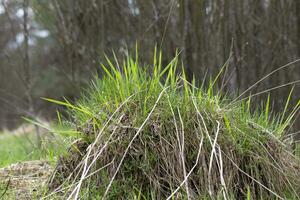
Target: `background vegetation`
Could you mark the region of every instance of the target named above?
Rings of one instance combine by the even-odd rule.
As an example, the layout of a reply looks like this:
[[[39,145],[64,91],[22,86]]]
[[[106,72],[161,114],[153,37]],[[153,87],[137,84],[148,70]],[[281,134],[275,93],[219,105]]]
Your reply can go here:
[[[55,113],[53,107],[39,97],[48,97],[59,99],[65,96],[71,100],[79,96],[81,88],[85,86],[95,72],[102,76],[103,72],[99,66],[104,60],[104,53],[113,57],[111,49],[115,51],[117,55],[125,55],[138,44],[140,51],[140,62],[149,62],[153,57],[153,47],[156,43],[165,53],[163,66],[174,57],[175,51],[179,49],[181,58],[186,66],[188,80],[194,74],[197,82],[202,82],[203,76],[210,76],[217,73],[222,65],[228,60],[229,66],[224,78],[217,83],[230,94],[243,91],[253,84],[261,77],[275,69],[290,62],[297,62],[275,73],[260,84],[251,89],[252,94],[289,83],[298,83],[300,75],[300,64],[296,61],[300,56],[300,2],[296,0],[240,0],[151,0],[147,1],[129,0],[101,0],[97,1],[75,0],[1,0],[0,9],[0,102],[0,129],[13,128],[21,122],[20,116],[37,116],[46,118],[53,117]],[[270,108],[276,111],[283,111],[285,102],[292,87],[287,86],[272,91]],[[299,87],[297,84],[291,97],[291,105],[299,98]],[[295,134],[299,128],[299,117],[295,117],[298,121],[294,126]],[[255,98],[253,102],[259,102],[259,98]]]

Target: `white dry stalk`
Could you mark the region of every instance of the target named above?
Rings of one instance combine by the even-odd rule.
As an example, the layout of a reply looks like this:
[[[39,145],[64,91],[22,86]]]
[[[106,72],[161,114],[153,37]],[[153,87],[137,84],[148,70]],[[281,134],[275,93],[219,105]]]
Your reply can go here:
[[[224,199],[227,200],[228,193],[226,184],[224,179],[223,172],[223,165],[222,154],[220,146],[218,144],[218,149],[220,168],[220,175],[221,183],[224,189],[223,191],[222,189]]]
[[[86,171],[88,172],[92,166],[98,159],[99,157],[108,145],[108,143],[109,143],[111,139],[114,135],[116,133],[117,127],[115,127],[113,131],[110,135],[108,139],[105,143],[101,148],[102,149],[97,149],[97,153],[98,152],[94,157],[92,161],[89,165]],[[118,121],[118,123],[121,121],[124,116],[123,114]]]
[[[210,144],[212,148],[212,153],[214,149],[214,146],[212,140],[212,139],[209,134],[205,121],[198,108],[194,99],[192,99],[193,103],[198,115],[200,116],[202,123],[205,129],[205,132],[209,140]],[[214,152],[215,153],[210,155],[214,155],[216,160],[219,171],[220,171],[220,166],[217,154]],[[210,195],[212,195],[211,192],[212,194],[210,187],[211,187],[209,183],[209,191]],[[210,179],[208,176],[208,180],[210,183]],[[219,123],[217,120],[218,124],[218,128],[219,127]],[[219,132],[218,130],[217,132]]]
[[[88,172],[88,160],[90,156],[91,152],[93,148],[101,137],[103,132],[104,132],[105,128],[107,127],[109,123],[113,118],[115,114],[119,112],[119,111],[129,100],[130,99],[135,95],[137,94],[135,93],[130,96],[124,101],[122,103],[114,112],[106,122],[103,126],[99,133],[98,134],[95,140],[88,148],[88,152],[86,153],[86,157],[84,161],[84,168],[79,182],[68,198],[67,200],[70,200],[75,193],[74,199],[77,200],[78,198],[79,192],[81,188],[82,183],[86,176]]]
[[[181,134],[182,132],[181,141],[181,149],[180,153],[181,157],[182,165],[184,176],[184,180],[187,179],[187,175],[185,163],[184,148],[184,142],[185,144],[184,137],[185,137],[184,130],[184,126],[180,111],[178,107],[177,108],[179,117],[181,125]],[[185,183],[186,193],[187,191],[187,196],[188,200],[190,199],[189,189],[188,182],[187,180]]]
[[[232,101],[229,105],[237,100],[241,97],[246,93],[249,91],[261,82],[263,81],[275,73],[292,65],[300,61],[300,59],[296,59],[298,60],[295,60],[274,70],[266,75],[255,83],[248,88]]]
[[[270,93],[271,91],[286,87],[291,85],[295,85],[299,83],[300,83],[300,80],[295,80],[297,81],[293,81],[282,84],[274,87],[268,88],[262,91],[252,94],[251,94],[248,96],[235,101],[236,102],[232,102],[225,106],[228,107],[235,104],[243,101],[249,99],[250,96],[252,98],[266,93]]]
[[[199,144],[199,147],[197,157],[194,165],[189,172],[185,178],[182,182],[174,191],[167,199],[168,200],[170,200],[180,189],[185,183],[188,179],[189,177],[192,173],[196,167],[199,161],[200,155],[201,155],[201,151],[203,144],[204,137],[202,136],[201,140]]]
[[[61,187],[71,179],[71,178],[74,173],[74,172],[78,170],[80,172],[82,169],[83,165],[83,161],[82,160],[70,174],[62,184],[57,188],[55,190],[53,193],[54,194],[62,191],[66,189],[70,188],[75,185],[79,183],[79,181],[76,182],[77,178],[79,175],[79,174],[78,172],[74,178],[73,177],[73,182],[69,186],[62,188]],[[89,175],[84,178],[86,179],[91,175]],[[90,158],[93,156],[91,155],[88,157]],[[106,166],[105,164],[104,168]],[[103,169],[103,168],[104,167],[100,168]]]
[[[59,187],[54,191],[60,191],[60,187],[63,185],[71,178],[74,173],[74,172],[78,170],[79,172],[82,170],[83,165],[83,161],[81,161],[71,173],[67,178],[61,185],[61,186]],[[73,181],[71,185],[72,186],[78,183],[77,181],[76,183],[77,178],[79,175],[79,173],[77,173],[75,177],[74,176]],[[93,155],[89,155],[89,158],[96,157]],[[84,178],[86,179],[91,176],[89,175],[88,175]],[[87,171],[89,171],[91,165],[89,166]],[[122,115],[120,119],[120,121],[123,116],[124,115]],[[107,147],[106,146],[105,144],[103,148]],[[113,131],[112,135],[114,133]],[[99,151],[102,152],[102,150]],[[97,169],[96,171],[98,171]],[[99,155],[99,152],[98,153]],[[79,170],[78,169],[79,167]]]
[[[117,168],[114,174],[109,183],[108,187],[107,187],[105,192],[102,198],[103,199],[105,198],[119,170],[132,144],[139,134],[143,129],[143,128],[147,122],[154,111],[164,92],[168,87],[165,87],[160,93],[153,107],[147,117],[139,128],[137,132],[132,139],[128,145],[125,151]]]
[[[75,168],[63,182],[62,184],[55,189],[53,193],[54,193],[54,194],[64,190],[62,189],[63,185],[65,185],[73,175],[75,171],[77,171],[78,167],[79,169],[78,171],[82,171],[81,170],[83,166],[82,167],[82,162],[80,162]],[[77,173],[73,180],[74,180],[71,185],[70,187],[66,187],[69,188],[75,184],[76,184],[75,181],[77,179],[78,173]],[[51,178],[50,183],[54,181],[53,180],[55,177],[56,170],[54,170],[55,172],[52,176],[52,180]],[[56,168],[58,167],[57,165]]]
[[[208,173],[208,181],[209,193],[212,197],[213,193],[211,187],[211,172],[212,168],[213,158],[216,153],[215,148],[216,148],[218,135],[219,133],[220,124],[217,120],[217,129],[214,141],[212,147],[210,158]]]
[[[79,182],[80,181],[76,182],[73,184],[71,184],[58,190],[55,190],[55,191],[51,193],[46,196],[42,197],[41,200],[43,199],[47,199],[47,198],[52,196],[69,188],[70,188]],[[86,175],[86,179],[90,177],[100,171],[109,166],[113,163],[114,160],[109,163],[98,169],[92,173],[87,176]]]

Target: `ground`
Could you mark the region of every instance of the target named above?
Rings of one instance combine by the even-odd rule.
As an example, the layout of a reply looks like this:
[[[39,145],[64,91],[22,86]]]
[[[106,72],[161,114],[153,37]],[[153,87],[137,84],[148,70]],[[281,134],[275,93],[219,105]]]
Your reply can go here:
[[[1,191],[0,195],[5,199],[32,199],[39,196],[42,191],[41,190],[46,183],[53,170],[53,168],[48,161],[38,160],[34,161],[30,161],[20,162],[0,169],[0,177]]]

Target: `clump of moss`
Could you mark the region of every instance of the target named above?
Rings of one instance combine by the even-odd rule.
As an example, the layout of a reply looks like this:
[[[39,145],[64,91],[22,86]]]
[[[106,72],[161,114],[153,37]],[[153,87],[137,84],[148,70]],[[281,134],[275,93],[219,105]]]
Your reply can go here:
[[[289,195],[296,198],[300,191],[299,172],[299,160],[292,155],[287,145],[281,139],[294,115],[298,111],[299,103],[287,118],[271,118],[268,105],[263,113],[250,114],[250,99],[243,101],[230,101],[218,92],[214,92],[216,79],[206,88],[197,88],[194,80],[191,84],[186,80],[184,72],[180,75],[176,73],[177,55],[167,66],[162,67],[161,63],[162,55],[155,52],[153,65],[147,68],[140,66],[137,59],[128,58],[123,62],[121,68],[119,63],[114,64],[108,59],[108,66],[102,66],[105,76],[100,79],[95,78],[90,87],[76,104],[48,100],[69,107],[72,120],[61,122],[71,124],[70,133],[76,140],[69,155],[63,156],[58,164],[57,170],[49,186],[73,198],[95,197],[113,199],[151,199],[174,198],[182,199],[215,198],[225,199],[236,198],[285,198]]]

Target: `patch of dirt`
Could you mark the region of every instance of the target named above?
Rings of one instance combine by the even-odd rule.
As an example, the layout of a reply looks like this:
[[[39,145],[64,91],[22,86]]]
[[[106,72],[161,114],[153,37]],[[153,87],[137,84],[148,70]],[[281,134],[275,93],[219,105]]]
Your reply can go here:
[[[4,195],[3,198],[6,199],[12,195],[12,199],[24,200],[37,198],[42,188],[46,183],[53,170],[53,168],[48,161],[37,160],[35,161],[29,161],[17,163],[4,168],[0,168],[0,183],[2,186],[0,192],[0,198],[4,192],[9,193]]]

